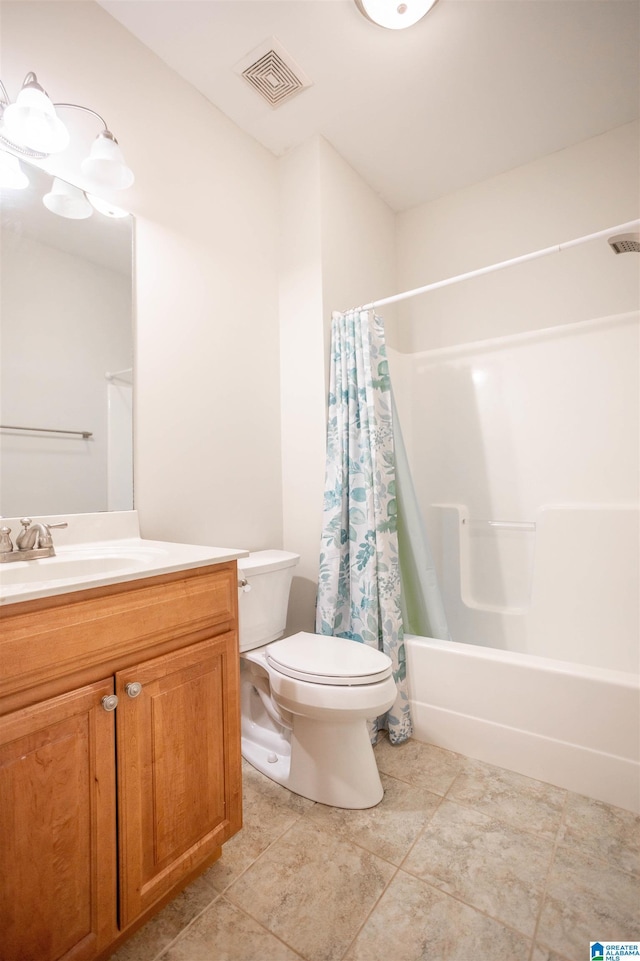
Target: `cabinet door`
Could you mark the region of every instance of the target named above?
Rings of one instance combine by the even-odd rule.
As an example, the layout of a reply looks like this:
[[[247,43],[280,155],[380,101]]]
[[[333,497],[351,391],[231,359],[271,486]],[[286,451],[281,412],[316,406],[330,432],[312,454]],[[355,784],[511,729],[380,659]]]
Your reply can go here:
[[[126,926],[206,860],[213,860],[224,842],[241,827],[241,788],[237,642],[235,631],[122,671],[116,675],[116,690],[120,699],[117,711],[117,724],[121,875],[121,926]]]
[[[113,694],[112,678],[0,718],[0,961],[85,961],[94,957],[116,936],[116,814],[114,717],[102,707],[102,697]]]

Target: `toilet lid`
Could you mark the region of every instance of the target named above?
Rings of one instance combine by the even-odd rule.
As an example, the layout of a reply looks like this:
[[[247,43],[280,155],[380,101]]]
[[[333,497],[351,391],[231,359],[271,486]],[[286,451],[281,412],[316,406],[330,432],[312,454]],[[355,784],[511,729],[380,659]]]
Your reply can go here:
[[[338,637],[301,632],[288,638],[268,645],[266,649],[267,662],[277,671],[288,676],[313,683],[340,685],[361,685],[375,683],[389,677],[392,672],[392,661],[386,654],[361,643]]]

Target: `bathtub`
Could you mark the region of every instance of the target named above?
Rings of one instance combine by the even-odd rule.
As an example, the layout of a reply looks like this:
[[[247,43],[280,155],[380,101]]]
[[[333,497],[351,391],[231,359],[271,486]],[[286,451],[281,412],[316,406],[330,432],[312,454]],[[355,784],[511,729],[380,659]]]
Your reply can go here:
[[[609,803],[640,814],[640,687],[638,675],[537,656],[407,634],[405,639],[409,688],[415,738]]]

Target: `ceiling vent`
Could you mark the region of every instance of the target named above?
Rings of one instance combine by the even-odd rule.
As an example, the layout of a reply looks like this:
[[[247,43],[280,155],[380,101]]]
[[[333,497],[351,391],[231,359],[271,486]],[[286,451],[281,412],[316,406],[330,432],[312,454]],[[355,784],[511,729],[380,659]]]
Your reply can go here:
[[[309,79],[276,39],[271,37],[248,55],[234,67],[234,71],[246,80],[273,109],[277,108],[303,90],[312,85]]]

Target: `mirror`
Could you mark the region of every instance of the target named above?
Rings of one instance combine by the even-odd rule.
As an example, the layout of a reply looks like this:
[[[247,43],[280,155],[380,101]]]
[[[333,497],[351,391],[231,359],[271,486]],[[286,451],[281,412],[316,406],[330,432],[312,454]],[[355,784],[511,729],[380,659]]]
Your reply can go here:
[[[133,389],[132,277],[133,217],[109,217],[95,210],[88,219],[71,220],[48,210],[42,198],[51,191],[53,178],[41,168],[19,160],[30,184],[24,189],[0,189],[0,516],[43,515],[133,509],[132,393]]]

